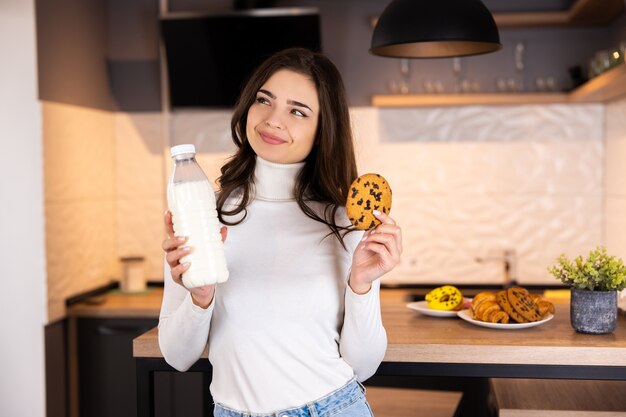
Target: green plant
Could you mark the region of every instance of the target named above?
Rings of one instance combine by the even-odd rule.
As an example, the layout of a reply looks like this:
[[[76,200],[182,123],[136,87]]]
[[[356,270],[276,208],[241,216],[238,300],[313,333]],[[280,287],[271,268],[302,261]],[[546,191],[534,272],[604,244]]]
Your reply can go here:
[[[590,251],[588,257],[585,259],[581,256],[576,257],[572,263],[563,253],[557,258],[558,265],[548,267],[548,271],[556,278],[568,285],[577,289],[595,291],[619,291],[626,288],[626,268],[621,259],[608,255],[605,248],[600,246],[595,249]]]

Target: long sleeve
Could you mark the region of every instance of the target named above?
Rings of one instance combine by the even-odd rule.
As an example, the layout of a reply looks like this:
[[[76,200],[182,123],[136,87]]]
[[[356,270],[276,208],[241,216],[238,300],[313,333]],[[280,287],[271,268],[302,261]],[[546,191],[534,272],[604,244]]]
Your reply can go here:
[[[159,343],[160,349],[167,363],[179,371],[186,371],[199,359],[207,343],[215,297],[208,309],[203,309],[192,302],[190,293],[184,288],[173,281],[169,266],[165,262],[164,271],[164,292],[159,321]]]
[[[361,295],[354,293],[350,287],[346,285],[344,321],[340,338],[340,354],[353,369],[358,380],[364,381],[373,375],[384,358],[387,346],[387,335],[382,323],[380,303],[380,279],[372,282],[372,287],[368,293]]]

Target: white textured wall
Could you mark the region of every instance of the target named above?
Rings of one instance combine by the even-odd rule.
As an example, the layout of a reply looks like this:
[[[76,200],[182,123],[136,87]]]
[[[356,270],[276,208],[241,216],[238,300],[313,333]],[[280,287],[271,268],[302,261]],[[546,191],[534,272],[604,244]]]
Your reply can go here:
[[[613,254],[621,257],[626,260],[626,98],[606,105],[606,165],[605,222],[607,250]]]
[[[432,283],[499,282],[502,278],[502,262],[476,263],[475,257],[498,256],[506,249],[514,249],[518,256],[518,276],[521,283],[555,283],[545,270],[563,252],[571,256],[587,252],[591,247],[605,243],[604,232],[606,226],[609,246],[626,248],[624,235],[616,225],[625,226],[618,204],[626,205],[626,191],[612,191],[623,177],[622,166],[614,157],[613,146],[626,148],[623,126],[624,101],[607,107],[609,145],[605,199],[604,105],[495,106],[474,106],[422,109],[352,108],[359,172],[377,172],[388,178],[395,193],[392,214],[404,228],[405,251],[402,263],[385,281]],[[58,221],[49,226],[50,279],[64,290],[51,292],[51,298],[60,303],[66,295],[102,284],[119,272],[118,258],[124,256],[146,256],[148,278],[162,279],[162,215],[165,208],[165,189],[171,166],[167,144],[194,143],[199,151],[198,159],[212,181],[219,177],[219,168],[234,149],[230,141],[230,112],[176,112],[168,120],[158,113],[110,113],[46,104],[46,115],[56,111],[55,124],[46,128],[46,137],[57,138],[54,174],[46,175],[47,206],[59,208],[48,217],[66,218],[80,207],[81,229],[65,230]],[[87,254],[72,264],[70,258],[81,252]],[[97,187],[88,192],[86,185],[96,183]],[[70,276],[82,277],[63,285]],[[83,156],[82,165],[75,165],[78,157]]]
[[[114,127],[114,118],[111,112],[63,104],[43,102],[45,181],[46,240],[48,283],[48,308],[49,320],[53,321],[65,316],[65,302],[68,297],[107,284],[118,276],[116,206],[118,198],[117,194],[115,169],[116,163]],[[141,175],[139,170],[135,175]]]
[[[432,109],[361,109],[366,115],[360,118],[370,124],[366,129],[370,148],[360,160],[361,171],[379,172],[388,178],[394,190],[394,206],[391,213],[403,227],[405,243],[404,262],[386,279],[396,281],[442,282],[496,282],[502,279],[502,262],[480,264],[474,261],[476,257],[500,255],[504,249],[515,249],[518,259],[518,276],[521,283],[555,283],[545,270],[560,253],[579,254],[602,242],[603,154],[603,108],[599,105],[566,105],[528,106],[475,106]]]
[[[4,0],[0,3],[0,109],[0,137],[3,145],[0,154],[0,193],[2,200],[0,227],[3,235],[0,244],[0,328],[2,332],[0,347],[0,416],[44,417],[45,413],[44,329],[46,321],[46,278],[45,269],[43,179],[40,106],[37,100],[37,88],[34,1]]]
[[[522,283],[555,283],[545,270],[561,252],[576,256],[603,242],[604,107],[600,105],[551,105],[547,106],[480,106],[422,109],[380,109],[368,107],[351,109],[360,173],[377,172],[387,177],[394,190],[393,215],[403,227],[405,243],[404,262],[385,280],[406,282],[497,282],[502,279],[502,262],[475,263],[476,256],[497,256],[505,249],[514,249],[518,255],[518,276]],[[164,168],[158,165],[158,151],[137,152],[134,198],[122,198],[118,207],[143,213],[143,218],[118,230],[121,252],[135,247],[150,259],[149,270],[152,277],[160,276],[160,251],[153,242],[162,230],[160,217],[165,207],[163,193],[170,166],[165,145]],[[230,140],[229,112],[196,112],[175,112],[168,124],[171,144],[195,143],[199,151],[198,160],[213,181],[218,177],[220,166],[233,150]],[[118,147],[157,148],[163,141],[154,128],[163,122],[159,115],[121,115],[117,116]]]
[[[160,246],[164,236],[163,219],[166,180],[164,170],[166,145],[164,141],[162,115],[153,113],[115,113],[114,118],[115,133],[116,175],[116,201],[117,239],[116,244],[117,258],[124,257],[142,256],[146,258],[146,274],[148,279],[162,278],[163,270],[163,252]]]

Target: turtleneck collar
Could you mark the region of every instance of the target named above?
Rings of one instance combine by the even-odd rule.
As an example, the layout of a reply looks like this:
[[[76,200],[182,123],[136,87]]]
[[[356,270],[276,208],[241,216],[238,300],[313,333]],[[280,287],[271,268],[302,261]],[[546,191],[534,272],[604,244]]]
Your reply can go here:
[[[295,200],[295,195],[294,191],[297,175],[305,164],[305,162],[286,164],[275,163],[267,161],[257,155],[254,175],[255,195],[255,199],[270,201],[291,201]]]

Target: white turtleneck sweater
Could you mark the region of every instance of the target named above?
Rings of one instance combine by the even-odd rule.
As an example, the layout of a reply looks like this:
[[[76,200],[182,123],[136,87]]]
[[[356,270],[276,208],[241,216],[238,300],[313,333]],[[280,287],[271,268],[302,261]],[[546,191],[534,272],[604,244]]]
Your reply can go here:
[[[370,291],[362,296],[354,293],[347,284],[353,252],[362,237],[362,232],[351,232],[345,239],[349,252],[345,251],[334,236],[324,237],[329,231],[328,227],[307,217],[298,206],[293,193],[296,176],[304,164],[276,164],[257,158],[255,173],[255,197],[248,207],[248,214],[243,223],[229,227],[225,250],[230,275],[228,281],[217,286],[213,302],[206,310],[193,304],[189,292],[173,282],[167,263],[164,275],[165,286],[159,324],[159,345],[166,361],[180,371],[186,370],[198,360],[208,340],[210,361],[213,367],[213,377],[210,389],[215,402],[236,410],[257,413],[267,413],[302,405],[324,396],[347,383],[353,376],[362,381],[373,375],[383,358],[386,348],[386,334],[381,321],[379,290],[381,284],[376,280]],[[337,224],[349,225],[343,206],[337,213]],[[321,212],[323,205],[315,202],[313,206]]]

